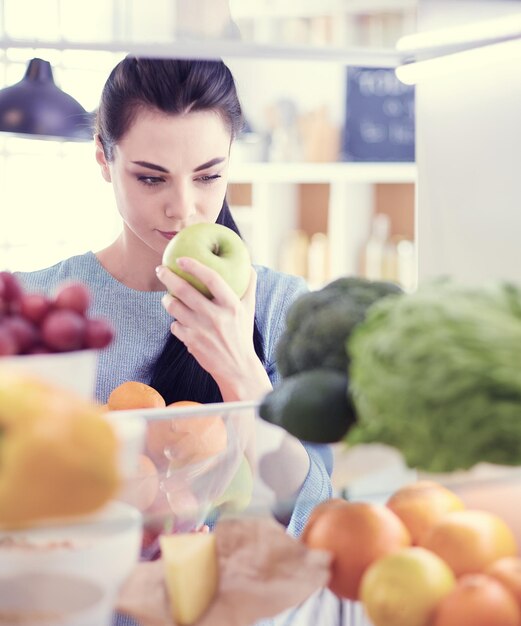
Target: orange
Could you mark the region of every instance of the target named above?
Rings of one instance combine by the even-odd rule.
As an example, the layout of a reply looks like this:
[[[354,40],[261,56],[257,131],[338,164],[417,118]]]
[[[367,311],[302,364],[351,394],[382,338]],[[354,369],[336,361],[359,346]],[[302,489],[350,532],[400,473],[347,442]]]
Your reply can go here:
[[[126,381],[112,390],[107,402],[107,406],[109,410],[126,410],[144,408],[165,408],[165,402],[160,393],[145,383],[134,381]]]
[[[381,557],[411,544],[410,534],[405,526],[397,516],[383,504],[363,502],[350,502],[344,501],[322,507],[310,520],[304,531],[302,540],[309,548],[329,551],[333,555],[329,588],[338,596],[353,600],[358,600],[360,581],[368,566]]]
[[[309,516],[305,526],[302,532],[300,537],[301,541],[306,542],[306,537],[314,523],[319,516],[323,513],[325,509],[334,506],[342,505],[346,503],[346,500],[339,498],[331,498],[327,500],[320,503],[314,507]]]
[[[504,557],[493,562],[485,571],[486,574],[491,576],[499,581],[507,588],[508,588],[515,597],[520,607],[521,607],[521,558],[516,556],[512,557]]]
[[[147,430],[146,447],[147,451],[155,462],[163,467],[168,460],[171,468],[180,467],[189,463],[198,462],[222,452],[227,447],[227,435],[226,426],[220,415],[207,416],[177,417],[167,420],[149,421]],[[167,406],[174,408],[197,406],[202,403],[191,401],[177,401]]]
[[[135,475],[126,479],[124,486],[120,495],[121,500],[136,507],[141,511],[145,511],[155,500],[159,491],[159,478],[157,468],[148,456],[141,454],[138,459],[138,466],[136,470]]]
[[[493,562],[500,558],[517,555],[517,545],[513,532],[501,518],[489,512],[476,510],[465,510],[448,513],[423,536],[421,543],[424,547],[433,551],[446,561],[453,570],[456,576],[460,576],[464,574],[481,572]]]
[[[413,544],[418,545],[421,537],[446,513],[452,511],[463,510],[465,507],[461,499],[449,489],[434,481],[423,480],[403,486],[395,492],[388,498],[387,505],[402,521],[410,532]]]
[[[440,601],[436,609],[432,626],[521,626],[521,612],[514,597],[503,585],[493,578],[484,574],[464,575],[458,580],[454,589]]]

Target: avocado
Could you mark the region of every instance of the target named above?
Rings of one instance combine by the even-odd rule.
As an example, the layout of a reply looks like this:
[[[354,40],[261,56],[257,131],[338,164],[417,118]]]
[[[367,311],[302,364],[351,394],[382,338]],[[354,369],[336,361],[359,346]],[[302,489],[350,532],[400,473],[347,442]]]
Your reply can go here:
[[[355,412],[348,393],[348,378],[346,374],[333,369],[317,368],[295,374],[282,380],[280,384],[264,396],[259,406],[259,416],[266,421],[281,427],[294,436],[304,441],[315,443],[332,443],[341,441],[356,420]]]

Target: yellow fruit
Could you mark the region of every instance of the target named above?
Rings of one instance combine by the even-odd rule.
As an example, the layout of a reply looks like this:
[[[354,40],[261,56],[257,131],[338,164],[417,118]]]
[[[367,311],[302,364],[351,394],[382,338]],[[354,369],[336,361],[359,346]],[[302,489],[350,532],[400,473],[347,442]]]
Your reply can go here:
[[[219,573],[215,535],[208,533],[180,533],[171,535],[163,535],[159,538],[167,588],[171,602],[172,614],[175,622],[183,626],[187,626],[197,621],[204,613],[217,593],[219,578]]]
[[[317,513],[311,515],[301,539],[309,548],[330,551],[333,555],[329,588],[340,597],[354,600],[358,599],[360,581],[366,569],[376,560],[388,554],[410,545],[411,541],[409,533],[399,518],[384,505],[362,502],[336,501],[329,506],[321,506]]]
[[[421,542],[424,547],[433,551],[446,561],[458,577],[464,574],[481,572],[499,558],[517,555],[518,550],[514,534],[504,521],[496,515],[485,511],[471,510],[460,511],[448,513],[426,533]]]
[[[463,510],[465,507],[461,499],[454,493],[447,488],[436,482],[424,480],[406,485],[394,492],[388,500],[387,505],[402,521],[409,530],[414,545],[418,545],[422,536],[438,521],[447,513],[453,511]]]
[[[374,626],[429,626],[438,602],[451,591],[455,584],[455,577],[452,571],[444,561],[432,552],[420,547],[408,547],[376,560],[366,571],[361,581],[360,598],[368,615]]]
[[[89,513],[101,507],[118,491],[120,479],[117,464],[117,438],[112,428],[103,416],[103,411],[97,404],[86,401],[74,393],[20,372],[11,371],[6,368],[0,371],[0,430],[1,436],[0,461],[0,525],[7,527],[23,526],[48,518],[75,516]]]

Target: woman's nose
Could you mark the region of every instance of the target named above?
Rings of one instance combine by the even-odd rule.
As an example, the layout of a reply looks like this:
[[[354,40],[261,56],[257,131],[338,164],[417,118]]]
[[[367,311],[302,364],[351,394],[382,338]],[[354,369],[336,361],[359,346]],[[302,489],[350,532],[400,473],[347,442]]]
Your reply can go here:
[[[195,213],[195,200],[191,189],[188,184],[180,183],[174,187],[169,195],[165,205],[165,215],[170,218],[183,219],[192,215]]]

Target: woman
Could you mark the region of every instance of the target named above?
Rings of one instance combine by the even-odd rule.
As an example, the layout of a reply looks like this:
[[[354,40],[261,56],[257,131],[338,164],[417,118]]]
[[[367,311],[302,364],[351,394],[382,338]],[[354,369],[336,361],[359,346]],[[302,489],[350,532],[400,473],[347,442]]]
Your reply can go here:
[[[112,185],[123,228],[117,239],[102,251],[75,256],[44,270],[18,274],[27,289],[49,291],[65,280],[80,280],[89,286],[93,295],[92,314],[111,318],[117,332],[114,342],[100,353],[96,395],[104,403],[113,388],[126,380],[142,381],[157,388],[168,403],[178,400],[209,402],[260,399],[278,380],[273,351],[282,331],[288,305],[307,288],[303,280],[262,267],[252,268],[250,285],[241,301],[216,272],[192,259],[184,258],[184,269],[205,283],[213,295],[211,301],[160,263],[168,241],[188,225],[200,222],[217,222],[237,231],[226,201],[230,145],[242,126],[241,108],[230,71],[223,62],[126,58],[113,69],[104,87],[97,115],[96,156],[103,178]],[[290,437],[270,458],[270,467],[264,477],[280,500],[297,499],[288,530],[298,535],[313,505],[331,495],[331,486],[320,448],[304,446]],[[175,299],[164,293],[176,293]]]

